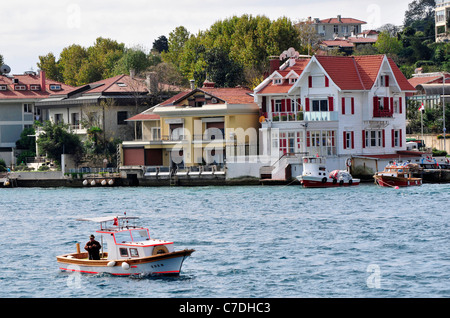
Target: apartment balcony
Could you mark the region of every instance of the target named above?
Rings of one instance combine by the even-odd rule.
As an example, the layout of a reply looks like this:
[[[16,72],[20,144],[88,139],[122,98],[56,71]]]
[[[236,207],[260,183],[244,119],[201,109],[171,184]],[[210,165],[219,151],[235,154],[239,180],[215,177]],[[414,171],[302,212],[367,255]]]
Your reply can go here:
[[[310,112],[305,112],[304,119],[306,121],[337,121],[338,119],[338,112],[332,111],[308,111]]]
[[[376,118],[380,118],[393,117],[393,109],[374,109],[373,113],[373,117]]]

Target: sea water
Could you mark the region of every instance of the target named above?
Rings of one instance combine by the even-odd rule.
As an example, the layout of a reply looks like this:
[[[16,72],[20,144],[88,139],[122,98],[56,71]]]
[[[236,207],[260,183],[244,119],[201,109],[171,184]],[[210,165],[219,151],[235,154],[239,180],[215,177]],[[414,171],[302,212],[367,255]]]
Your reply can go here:
[[[425,184],[421,186],[396,189],[379,187],[369,183],[349,188],[307,189],[296,186],[195,187],[6,188],[0,189],[0,236],[1,250],[0,297],[80,298],[85,297],[196,297],[253,297],[257,298],[326,297],[435,297],[444,298],[450,296],[450,184]],[[95,275],[60,272],[56,260],[57,255],[76,251],[77,241],[83,247],[89,236],[97,230],[97,223],[76,221],[81,218],[124,214],[138,216],[140,225],[149,227],[151,237],[174,242],[175,250],[190,248],[197,250],[184,262],[181,275],[175,278],[133,277],[115,277],[104,274]]]

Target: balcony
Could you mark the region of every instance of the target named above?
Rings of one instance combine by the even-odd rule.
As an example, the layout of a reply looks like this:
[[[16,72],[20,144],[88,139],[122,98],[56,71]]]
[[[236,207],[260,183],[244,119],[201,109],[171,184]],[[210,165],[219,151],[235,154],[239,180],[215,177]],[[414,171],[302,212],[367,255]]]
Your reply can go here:
[[[373,115],[374,118],[380,118],[393,117],[393,109],[378,109],[374,108]]]
[[[310,112],[305,112],[304,120],[307,121],[337,121],[338,119],[338,112],[332,111],[333,112],[327,111],[308,111]]]
[[[275,122],[295,121],[302,121],[303,119],[303,112],[276,112],[272,113],[272,121]]]

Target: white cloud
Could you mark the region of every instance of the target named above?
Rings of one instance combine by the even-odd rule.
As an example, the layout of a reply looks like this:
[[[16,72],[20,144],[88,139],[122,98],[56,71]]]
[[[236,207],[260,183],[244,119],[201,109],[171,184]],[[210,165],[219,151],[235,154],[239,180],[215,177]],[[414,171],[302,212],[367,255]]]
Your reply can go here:
[[[393,1],[383,0],[362,0],[358,1],[340,0],[329,0],[278,2],[271,0],[193,0],[189,1],[175,0],[127,0],[113,0],[105,1],[83,0],[79,1],[63,0],[56,1],[42,0],[38,1],[22,0],[18,2],[7,1],[1,4],[2,16],[0,31],[1,41],[0,52],[15,74],[31,69],[37,69],[38,56],[52,52],[57,56],[64,47],[73,44],[88,46],[92,45],[97,37],[107,37],[124,43],[128,46],[141,45],[150,49],[154,40],[161,35],[168,35],[175,27],[183,25],[192,33],[207,29],[215,22],[235,15],[250,14],[254,16],[265,15],[272,19],[276,19],[282,16],[295,20],[311,17],[326,18],[338,15],[360,19],[368,22],[370,27],[378,27],[383,24],[388,23],[400,25],[410,0]]]

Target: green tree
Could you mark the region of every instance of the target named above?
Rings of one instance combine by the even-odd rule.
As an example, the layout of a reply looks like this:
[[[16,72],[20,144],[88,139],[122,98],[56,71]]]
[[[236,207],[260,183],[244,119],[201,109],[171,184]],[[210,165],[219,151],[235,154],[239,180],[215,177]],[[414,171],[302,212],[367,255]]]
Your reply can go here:
[[[169,34],[168,45],[168,52],[162,52],[163,61],[168,62],[174,64],[178,69],[179,65],[179,58],[183,51],[184,45],[189,40],[190,34],[184,26],[179,26],[173,31]]]
[[[209,79],[216,83],[216,85],[223,87],[234,87],[243,81],[243,75],[244,75],[242,66],[231,59],[224,49],[218,47],[214,47],[205,53],[206,73]]]
[[[158,53],[167,52],[169,48],[168,44],[168,40],[165,35],[161,35],[160,37],[153,42],[153,46],[152,49],[158,52]]]
[[[79,82],[79,72],[82,66],[86,63],[88,55],[87,50],[83,47],[79,45],[73,44],[63,49],[60,55],[58,62],[58,66],[60,69],[62,77],[64,83],[69,85],[76,86],[84,84]]]
[[[39,153],[48,155],[46,156],[55,161],[60,162],[61,156],[63,154],[69,154],[73,155],[75,162],[80,163],[83,156],[83,145],[78,135],[72,133],[68,131],[68,125],[60,123],[58,124],[46,121],[42,128],[42,132],[39,136],[37,142],[39,149]]]
[[[395,36],[391,36],[388,32],[384,31],[379,34],[377,41],[374,45],[380,54],[395,55],[399,54],[401,52],[402,48],[402,42]]]
[[[151,65],[153,61],[149,57],[143,50],[141,47],[136,46],[136,47],[126,49],[125,52],[117,63],[114,68],[114,74],[117,75],[122,74],[126,74],[130,72],[130,70],[134,70],[138,74],[146,70]]]
[[[38,68],[44,71],[45,71],[46,78],[61,82],[64,80],[59,66],[53,53],[52,54],[51,52],[46,55],[42,56],[39,56],[39,61],[37,64]]]

